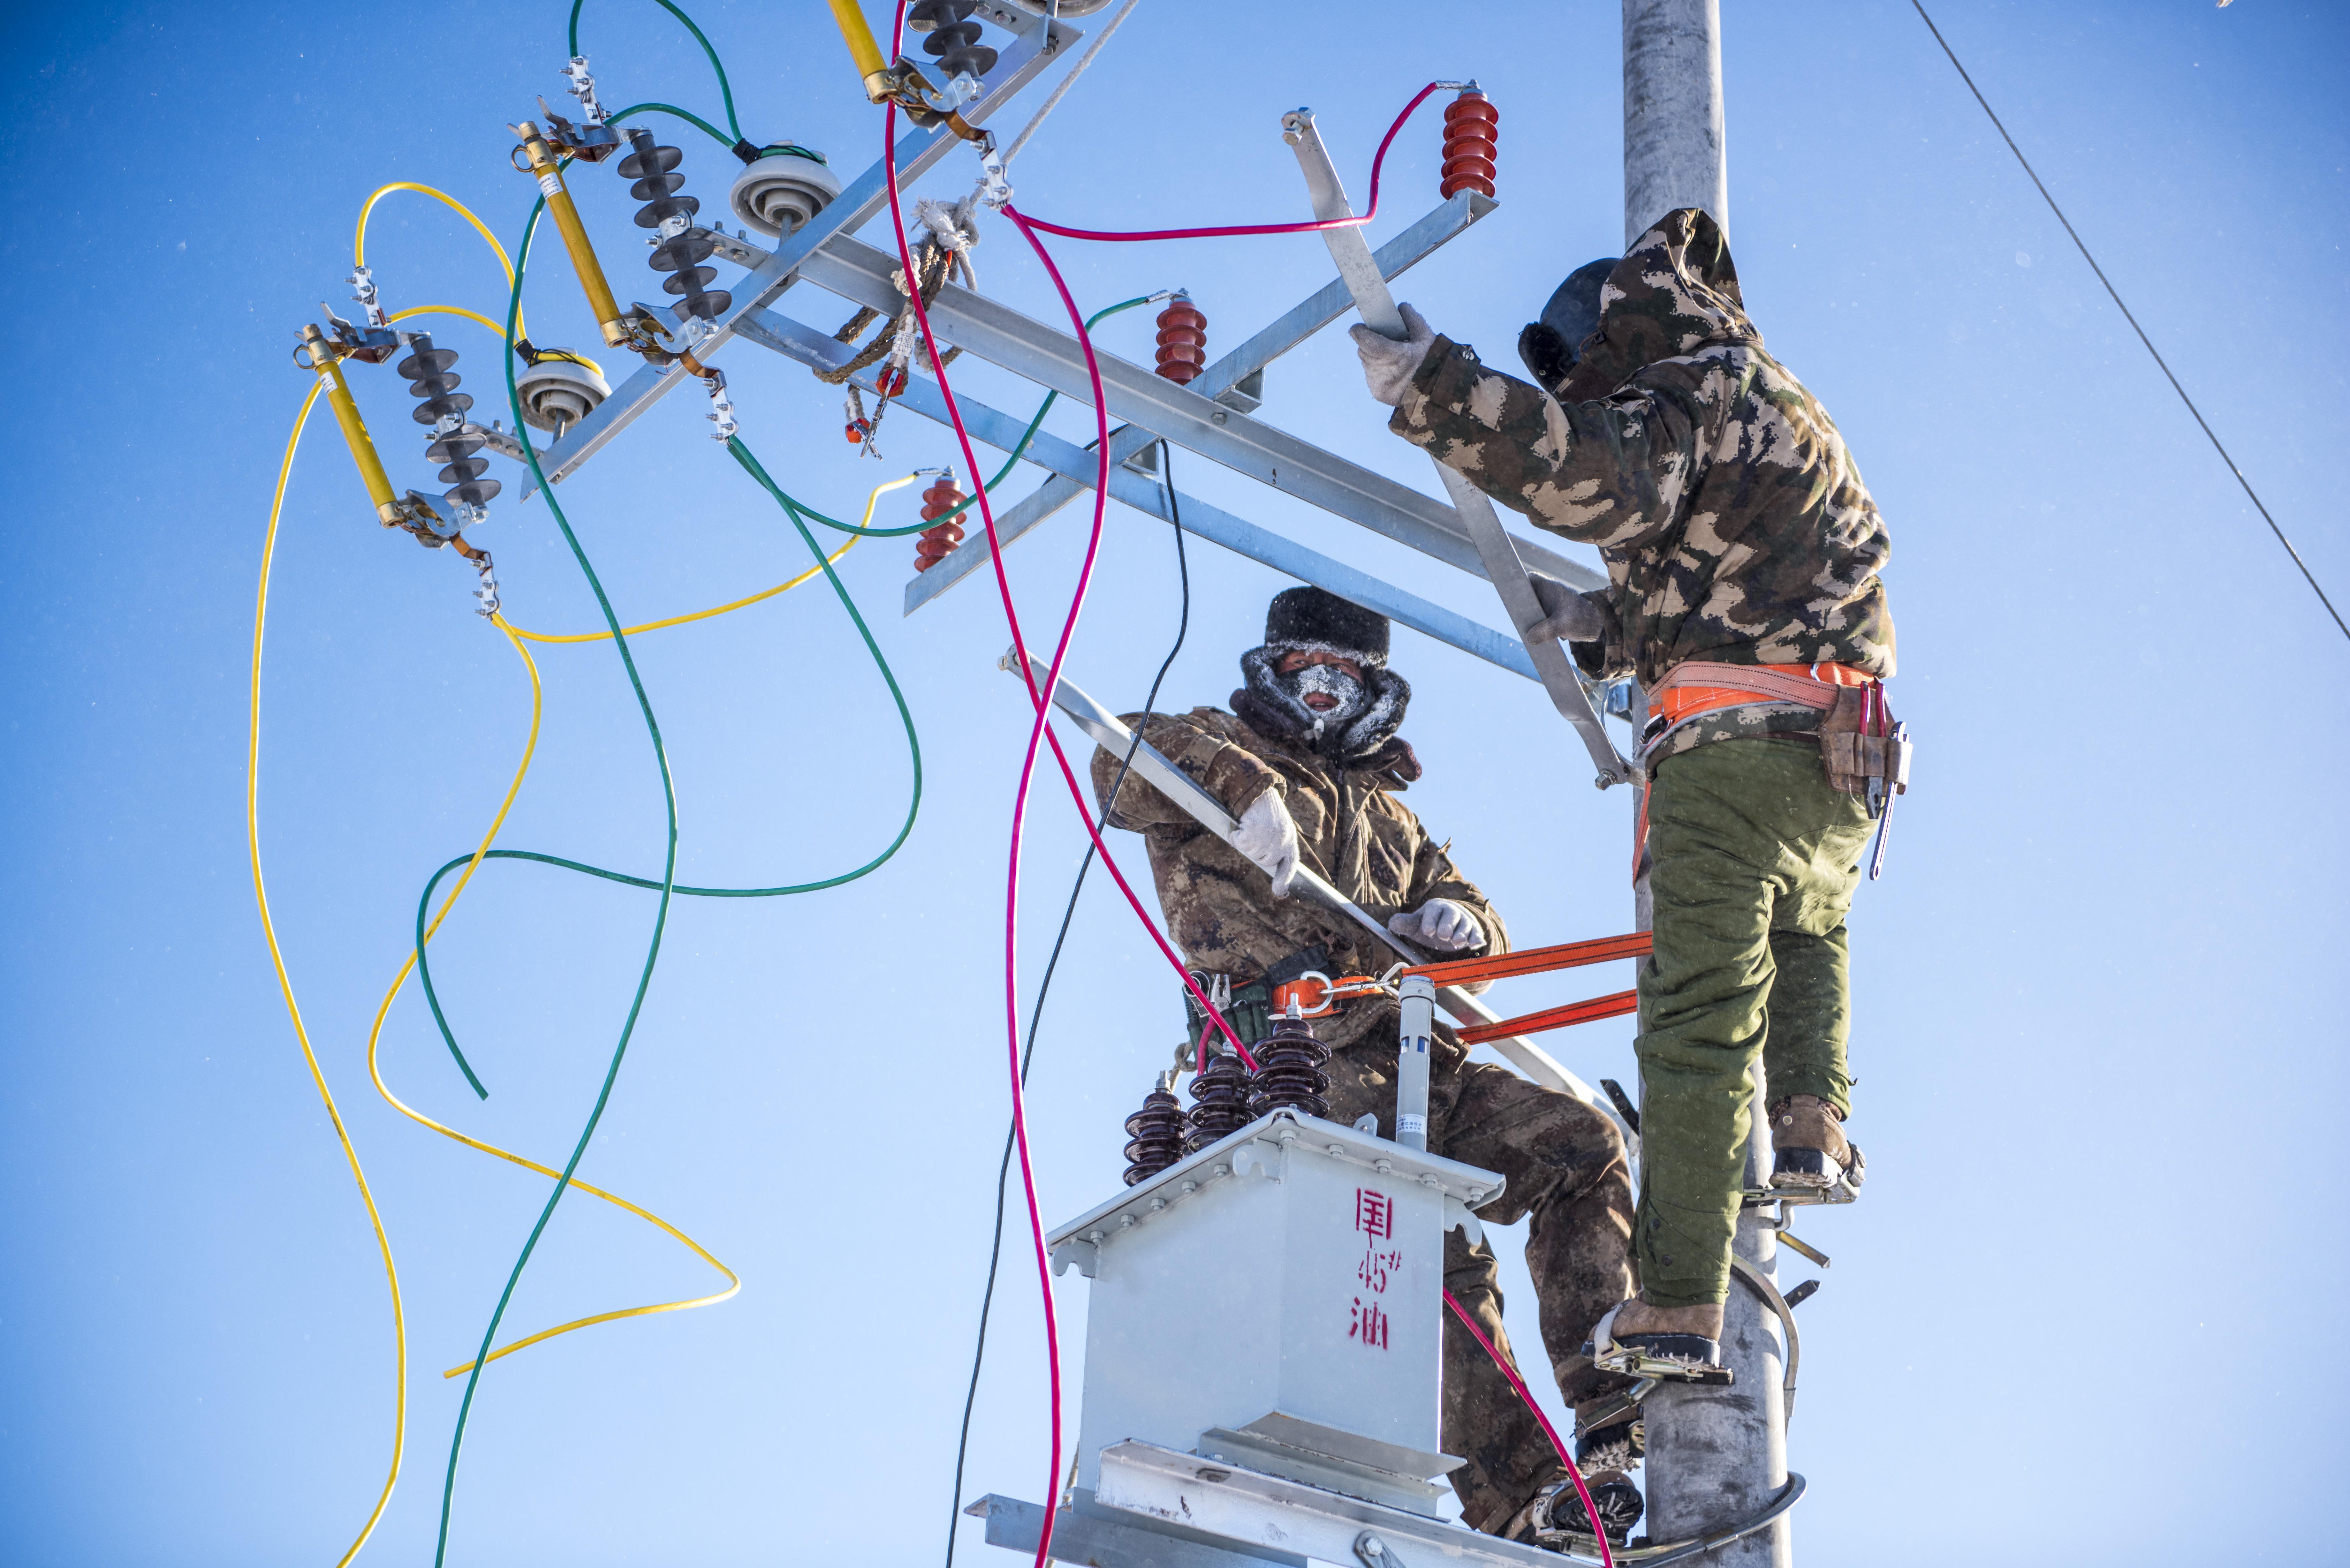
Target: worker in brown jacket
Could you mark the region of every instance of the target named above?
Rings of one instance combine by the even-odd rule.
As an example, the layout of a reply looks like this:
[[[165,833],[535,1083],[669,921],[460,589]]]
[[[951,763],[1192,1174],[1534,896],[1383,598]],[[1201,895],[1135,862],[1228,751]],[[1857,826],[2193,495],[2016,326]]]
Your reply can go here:
[[[1386,618],[1310,586],[1284,591],[1271,604],[1263,646],[1246,652],[1230,709],[1125,716],[1149,743],[1208,789],[1243,826],[1237,850],[1130,772],[1109,801],[1123,758],[1097,751],[1093,775],[1110,825],[1144,834],[1169,931],[1197,974],[1230,985],[1228,1019],[1249,1045],[1269,1033],[1274,990],[1307,973],[1378,975],[1393,956],[1349,921],[1286,894],[1297,867],[1309,867],[1417,949],[1452,958],[1508,950],[1502,918],[1398,797],[1423,771],[1409,744],[1399,736],[1411,689],[1388,667],[1389,628]],[[1480,1217],[1504,1226],[1532,1216],[1527,1251],[1554,1376],[1569,1405],[1597,1413],[1625,1380],[1597,1372],[1580,1351],[1600,1314],[1630,1293],[1632,1202],[1623,1137],[1607,1116],[1569,1095],[1537,1086],[1502,1066],[1471,1062],[1451,1030],[1440,1023],[1430,1097],[1428,1148],[1506,1177],[1505,1191]],[[1483,1532],[1563,1543],[1553,1520],[1590,1527],[1539,1425],[1472,1337],[1446,1318],[1443,1444],[1468,1460],[1451,1478],[1467,1523]],[[1348,1124],[1369,1113],[1393,1136],[1399,1011],[1394,999],[1373,992],[1314,1019],[1317,1037],[1332,1048],[1329,1119]],[[1638,1412],[1577,1434],[1578,1455],[1608,1535],[1620,1543],[1643,1510],[1627,1473],[1639,1459]],[[1447,1233],[1447,1287],[1507,1355],[1493,1253]]]

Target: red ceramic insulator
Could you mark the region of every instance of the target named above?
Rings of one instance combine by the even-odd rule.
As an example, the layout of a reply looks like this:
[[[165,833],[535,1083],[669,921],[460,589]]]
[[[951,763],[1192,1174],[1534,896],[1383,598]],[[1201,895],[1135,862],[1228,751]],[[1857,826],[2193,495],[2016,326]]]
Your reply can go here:
[[[966,535],[958,520],[951,519],[917,535],[916,571],[926,571],[959,545]],[[966,499],[951,472],[943,475],[922,493],[923,505],[920,515],[926,521],[949,513]]]
[[[1495,194],[1498,112],[1482,92],[1464,90],[1445,110],[1440,195],[1447,200],[1462,190],[1472,190],[1490,198]]]
[[[1157,318],[1157,374],[1179,384],[1186,384],[1199,375],[1205,365],[1206,319],[1187,296],[1177,296]]]

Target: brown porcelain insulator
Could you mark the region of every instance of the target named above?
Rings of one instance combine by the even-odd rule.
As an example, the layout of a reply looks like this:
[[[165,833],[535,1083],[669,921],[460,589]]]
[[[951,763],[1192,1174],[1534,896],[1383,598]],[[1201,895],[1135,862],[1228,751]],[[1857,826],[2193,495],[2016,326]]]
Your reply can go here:
[[[916,570],[924,572],[957,547],[966,535],[958,515],[917,535]],[[925,522],[950,513],[967,498],[958,486],[951,471],[922,493],[923,506],[920,514]]]
[[[1445,110],[1440,194],[1448,200],[1464,188],[1492,198],[1495,192],[1498,111],[1481,91],[1464,90]]]
[[[1186,296],[1177,296],[1157,317],[1157,374],[1179,384],[1186,384],[1200,374],[1205,364],[1206,318]]]
[[[1330,1048],[1318,1041],[1310,1022],[1301,1017],[1276,1017],[1272,1033],[1257,1049],[1259,1064],[1250,1111],[1252,1118],[1282,1107],[1316,1117],[1326,1117],[1329,1109],[1326,1096],[1331,1080],[1322,1065],[1331,1057]]]
[[[1179,1101],[1167,1086],[1170,1074],[1147,1096],[1142,1107],[1123,1123],[1129,1137],[1123,1153],[1129,1163],[1124,1174],[1125,1184],[1130,1187],[1175,1164],[1182,1156],[1186,1128],[1185,1116]]]
[[[1251,1118],[1249,1105],[1253,1091],[1252,1076],[1236,1055],[1214,1054],[1205,1072],[1196,1075],[1190,1088],[1194,1104],[1189,1114],[1190,1130],[1184,1146],[1187,1155],[1205,1147],[1245,1126]]]

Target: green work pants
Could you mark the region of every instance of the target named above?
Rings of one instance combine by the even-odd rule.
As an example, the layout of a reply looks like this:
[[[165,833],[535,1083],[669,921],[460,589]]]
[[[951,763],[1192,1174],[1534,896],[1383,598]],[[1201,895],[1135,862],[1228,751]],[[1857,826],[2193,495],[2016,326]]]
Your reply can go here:
[[[1753,1116],[1752,1067],[1762,1055],[1771,1101],[1807,1093],[1849,1111],[1846,918],[1872,824],[1860,799],[1828,786],[1815,741],[1758,737],[1714,742],[1664,760],[1652,774],[1647,807],[1655,950],[1640,973],[1638,1055],[1643,1076],[1641,1188],[1635,1236],[1644,1297],[1654,1305],[1682,1306],[1725,1301]]]

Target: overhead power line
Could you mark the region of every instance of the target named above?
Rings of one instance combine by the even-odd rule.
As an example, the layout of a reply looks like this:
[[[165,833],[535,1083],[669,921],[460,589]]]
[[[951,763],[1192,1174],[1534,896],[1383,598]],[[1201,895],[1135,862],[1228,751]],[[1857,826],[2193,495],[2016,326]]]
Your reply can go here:
[[[2350,638],[2350,628],[2290,539],[2277,523],[2115,287],[1931,18],[1919,0],[1912,0],[1913,6],[2078,249],[2178,396],[2345,638]]]

